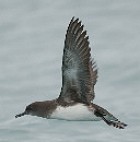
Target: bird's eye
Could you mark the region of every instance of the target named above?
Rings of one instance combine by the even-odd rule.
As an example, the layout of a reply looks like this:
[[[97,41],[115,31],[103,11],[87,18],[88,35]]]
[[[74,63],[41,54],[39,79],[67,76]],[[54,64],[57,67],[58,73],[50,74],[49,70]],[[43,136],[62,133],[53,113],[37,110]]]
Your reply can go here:
[[[29,106],[25,109],[28,111],[29,111],[33,110],[31,106]]]

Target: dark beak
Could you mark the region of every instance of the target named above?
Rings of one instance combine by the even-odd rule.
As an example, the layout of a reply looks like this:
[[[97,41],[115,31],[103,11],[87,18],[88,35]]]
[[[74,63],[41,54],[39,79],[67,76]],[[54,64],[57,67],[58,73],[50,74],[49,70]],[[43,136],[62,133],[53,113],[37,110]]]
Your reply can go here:
[[[14,117],[16,118],[26,115],[26,111],[24,112],[19,114]]]

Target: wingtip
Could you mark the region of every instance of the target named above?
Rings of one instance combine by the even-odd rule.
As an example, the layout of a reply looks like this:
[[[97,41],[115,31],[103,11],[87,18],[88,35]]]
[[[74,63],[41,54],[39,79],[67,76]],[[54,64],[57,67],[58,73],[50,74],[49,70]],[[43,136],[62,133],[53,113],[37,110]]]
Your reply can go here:
[[[73,22],[75,18],[75,16],[74,16],[71,18],[71,22]]]
[[[82,22],[78,20],[80,19],[79,18],[75,18],[75,17],[74,15],[71,19],[71,22],[75,22],[75,21],[79,22],[77,21]]]
[[[115,128],[124,129],[126,129],[124,128],[128,126],[128,125],[124,123],[119,121],[115,122],[111,121],[110,125],[111,123]]]

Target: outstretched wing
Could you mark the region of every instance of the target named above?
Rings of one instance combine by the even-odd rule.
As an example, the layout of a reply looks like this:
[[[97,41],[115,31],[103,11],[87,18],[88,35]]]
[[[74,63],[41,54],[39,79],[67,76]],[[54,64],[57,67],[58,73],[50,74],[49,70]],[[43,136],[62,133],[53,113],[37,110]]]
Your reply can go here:
[[[71,21],[67,30],[66,36],[63,53],[62,68],[62,85],[61,92],[59,96],[58,101],[68,104],[70,104],[76,102],[81,102],[89,105],[94,98],[94,86],[96,82],[97,78],[97,71],[95,63],[91,58],[90,50],[89,45],[88,36],[86,35],[86,31],[83,31],[83,27],[84,27],[79,20],[79,19],[74,20],[74,16]]]

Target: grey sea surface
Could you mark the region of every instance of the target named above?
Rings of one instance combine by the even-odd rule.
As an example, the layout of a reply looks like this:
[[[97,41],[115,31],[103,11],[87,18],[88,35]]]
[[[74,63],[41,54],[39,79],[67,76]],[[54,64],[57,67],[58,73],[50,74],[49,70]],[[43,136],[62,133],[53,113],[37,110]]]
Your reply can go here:
[[[45,141],[52,142],[138,142],[140,139],[140,0],[134,0],[68,0],[0,0],[0,142],[41,142]],[[124,130],[115,129],[115,128],[107,126],[103,121],[97,122],[91,121],[87,122],[51,120],[44,119],[36,117],[27,116],[16,119],[14,116],[24,110],[26,106],[32,102],[56,98],[59,94],[61,86],[61,64],[64,41],[66,30],[70,20],[73,16],[81,18],[89,37],[92,56],[95,60],[99,69],[98,81],[95,87],[96,96],[94,102],[102,106],[107,109],[122,121],[128,124],[128,127]]]

